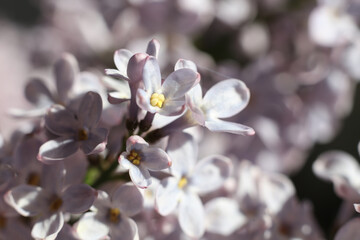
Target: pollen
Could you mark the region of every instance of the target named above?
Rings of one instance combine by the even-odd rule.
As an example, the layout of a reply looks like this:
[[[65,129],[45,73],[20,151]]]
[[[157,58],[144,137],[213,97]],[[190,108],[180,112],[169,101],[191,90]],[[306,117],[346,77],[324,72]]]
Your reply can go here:
[[[50,210],[52,211],[56,211],[62,206],[63,202],[61,198],[57,197],[52,201],[52,203],[50,205]]]
[[[135,165],[139,165],[141,160],[141,157],[138,152],[137,152],[133,150],[131,150],[129,155],[128,155],[127,159],[133,163]]]
[[[185,187],[187,185],[188,181],[186,177],[182,177],[179,181],[178,183],[178,187],[181,189]]]
[[[78,133],[78,140],[81,141],[87,140],[89,136],[88,135],[88,131],[85,129],[83,128],[79,130]]]
[[[120,219],[120,210],[117,208],[111,208],[108,213],[109,220],[113,223],[118,223]]]
[[[157,93],[153,93],[151,96],[150,100],[150,104],[155,107],[156,106],[160,108],[162,108],[163,104],[165,100],[165,96],[162,94]]]

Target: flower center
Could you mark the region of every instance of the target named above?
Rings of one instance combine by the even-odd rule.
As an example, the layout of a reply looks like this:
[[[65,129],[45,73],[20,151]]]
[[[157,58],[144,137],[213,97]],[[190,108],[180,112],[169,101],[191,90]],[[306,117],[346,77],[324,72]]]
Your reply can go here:
[[[165,96],[162,94],[157,93],[153,93],[151,96],[150,100],[150,104],[155,107],[156,106],[160,108],[162,108],[163,104],[165,100]]]
[[[88,135],[88,131],[85,129],[83,128],[79,130],[78,133],[78,140],[81,141],[87,140],[89,136]]]
[[[187,185],[188,181],[186,177],[182,177],[179,181],[178,183],[178,187],[181,189],[182,189]]]
[[[30,173],[27,180],[27,184],[30,185],[35,186],[39,186],[40,184],[40,175],[36,173]]]
[[[118,223],[120,219],[120,210],[117,208],[111,208],[109,211],[108,215],[109,219],[112,223]]]
[[[141,160],[141,157],[138,152],[137,152],[133,150],[131,150],[129,155],[128,155],[127,159],[133,163],[135,165],[139,165]]]
[[[52,211],[56,211],[62,206],[63,202],[61,198],[57,197],[52,201],[52,203],[50,205],[50,210]]]
[[[4,216],[0,215],[0,229],[1,229],[5,228],[7,220],[6,219]]]

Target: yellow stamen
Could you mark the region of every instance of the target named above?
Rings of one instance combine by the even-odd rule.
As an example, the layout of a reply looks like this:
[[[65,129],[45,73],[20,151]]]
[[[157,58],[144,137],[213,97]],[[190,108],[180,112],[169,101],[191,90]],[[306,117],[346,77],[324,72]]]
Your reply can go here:
[[[151,96],[150,100],[150,104],[155,107],[156,106],[160,108],[162,108],[163,104],[165,100],[165,96],[162,94],[157,93],[153,93]]]
[[[30,173],[27,182],[28,185],[36,186],[39,186],[40,184],[40,175],[36,173]]]
[[[89,136],[88,135],[88,131],[87,133],[86,129],[83,128],[79,130],[78,133],[78,140],[81,141],[87,140]]]
[[[120,210],[117,208],[111,208],[109,211],[109,220],[113,223],[118,223],[120,219]]]
[[[52,203],[50,205],[50,210],[52,211],[56,211],[62,206],[63,202],[61,198],[57,197],[56,197],[54,201],[52,201]]]
[[[128,155],[127,159],[133,163],[135,165],[139,165],[141,160],[141,156],[136,151],[132,150],[131,150],[129,155]]]
[[[178,183],[178,187],[181,189],[185,187],[187,185],[188,181],[186,177],[182,177],[179,181]]]

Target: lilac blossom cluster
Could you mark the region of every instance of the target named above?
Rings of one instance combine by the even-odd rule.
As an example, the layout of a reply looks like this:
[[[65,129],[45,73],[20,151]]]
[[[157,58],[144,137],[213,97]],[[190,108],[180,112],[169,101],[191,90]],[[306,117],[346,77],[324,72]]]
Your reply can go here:
[[[0,139],[0,239],[119,240],[195,240],[241,239],[248,240],[352,240],[360,238],[360,220],[354,217],[360,213],[360,164],[353,156],[340,150],[325,151],[310,163],[305,161],[315,145],[330,143],[341,129],[344,117],[348,116],[354,105],[355,86],[360,78],[359,2],[355,0],[134,0],[119,1],[79,0],[48,1],[41,2],[46,24],[38,24],[29,32],[19,31],[0,17],[0,23],[5,27],[0,36],[0,51],[17,56],[16,62],[0,57],[0,61],[18,67],[4,71],[0,65],[0,78],[15,76],[28,79],[24,89],[27,106],[23,107],[14,99],[7,113],[22,123],[15,131],[2,125]],[[343,200],[330,233],[314,216],[313,202],[299,197],[291,177],[303,170],[306,164],[312,166],[312,175],[333,184],[335,194]]]

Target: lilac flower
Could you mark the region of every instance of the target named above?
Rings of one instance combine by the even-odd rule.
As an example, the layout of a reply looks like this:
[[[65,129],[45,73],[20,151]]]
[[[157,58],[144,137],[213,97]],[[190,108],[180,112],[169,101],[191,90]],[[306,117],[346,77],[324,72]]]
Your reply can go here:
[[[171,166],[171,161],[168,155],[162,149],[153,147],[149,147],[149,145],[144,139],[139,136],[134,135],[129,138],[126,143],[126,151],[121,154],[118,161],[121,166],[129,170],[130,177],[134,184],[140,188],[144,188],[148,187],[151,183],[151,179],[150,175],[149,170],[156,171],[162,170],[167,168]]]
[[[168,116],[179,115],[185,110],[185,95],[194,85],[200,81],[200,75],[192,70],[187,68],[177,70],[170,74],[162,84],[160,68],[155,57],[148,57],[144,66],[143,75],[144,89],[139,88],[137,92],[137,103],[142,109],[152,113],[157,113]]]
[[[41,146],[39,150],[39,160],[44,161],[61,160],[75,153],[79,148],[86,154],[90,154],[96,152],[100,152],[104,150],[107,134],[107,130],[103,128],[97,128],[97,125],[101,116],[102,110],[102,101],[100,95],[94,92],[88,92],[81,100],[80,105],[76,114],[74,114],[70,111],[62,106],[58,105],[54,105],[49,111],[45,118],[45,123],[48,130],[60,137],[48,141]]]
[[[64,214],[69,213],[77,214],[88,210],[94,202],[97,192],[86,184],[80,184],[72,185],[66,188],[63,188],[63,182],[65,173],[62,163],[50,165],[45,172],[45,176],[46,180],[43,187],[32,186],[28,185],[20,185],[9,190],[4,197],[7,203],[14,208],[17,212],[23,216],[40,216],[36,220],[31,232],[32,238],[43,239],[55,239],[57,235],[64,225]]]
[[[126,184],[119,187],[110,198],[107,193],[103,191],[99,191],[98,197],[94,203],[93,208],[94,212],[85,213],[76,225],[75,228],[81,239],[95,240],[102,239],[108,235],[113,239],[133,240],[137,233],[137,224],[130,218],[141,211],[143,204],[143,199],[141,194],[135,186],[131,184]]]
[[[204,208],[198,194],[204,194],[215,190],[222,186],[223,182],[230,175],[230,160],[223,156],[210,156],[201,160],[196,165],[197,148],[193,138],[188,134],[180,133],[170,137],[167,153],[173,160],[173,164],[171,168],[172,177],[169,177],[162,180],[156,194],[156,205],[158,212],[162,215],[168,215],[178,207],[178,218],[180,226],[185,233],[192,237],[201,237],[205,230]]]
[[[360,235],[360,218],[354,218],[348,222],[340,228],[336,234],[334,239],[337,240],[352,240],[357,238],[355,237]]]

